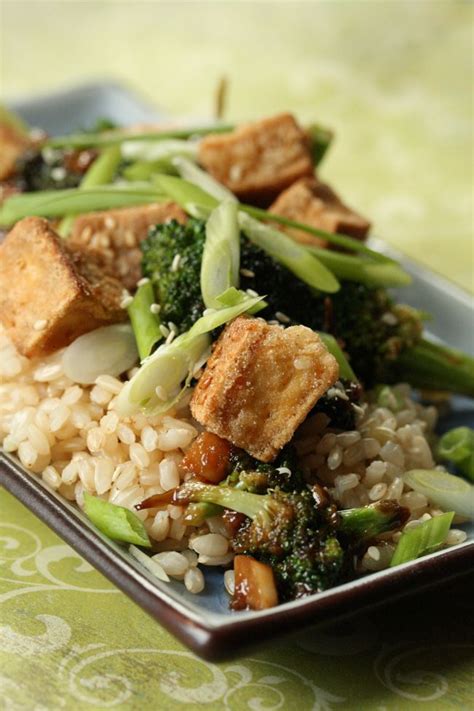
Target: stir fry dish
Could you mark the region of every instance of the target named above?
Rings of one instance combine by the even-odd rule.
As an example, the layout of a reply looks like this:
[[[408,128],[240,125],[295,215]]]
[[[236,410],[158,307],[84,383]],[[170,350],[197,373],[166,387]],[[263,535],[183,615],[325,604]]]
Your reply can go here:
[[[208,566],[220,568],[232,610],[259,610],[318,593],[355,578],[404,563],[467,539],[462,524],[474,516],[474,431],[461,426],[439,437],[435,434],[440,393],[474,397],[474,358],[428,337],[423,330],[427,315],[395,300],[390,289],[411,283],[401,264],[367,245],[370,223],[322,180],[320,165],[334,135],[320,125],[302,125],[289,112],[237,126],[222,124],[204,127],[114,126],[106,121],[80,133],[51,138],[2,109],[0,116],[0,436],[3,448],[48,487],[75,504],[104,535],[126,546],[139,563],[162,581],[181,581],[191,594],[203,591]]]

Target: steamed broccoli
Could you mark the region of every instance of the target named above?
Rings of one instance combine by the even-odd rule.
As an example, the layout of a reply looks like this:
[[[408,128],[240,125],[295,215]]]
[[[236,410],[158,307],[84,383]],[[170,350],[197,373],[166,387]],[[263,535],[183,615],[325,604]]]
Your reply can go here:
[[[232,468],[232,472],[225,481],[225,485],[234,487],[258,494],[265,493],[269,490],[277,488],[284,492],[301,491],[305,486],[305,481],[298,464],[295,451],[291,446],[287,446],[279,454],[276,460],[272,463],[263,463],[255,459],[244,451],[235,449],[231,452],[230,461]]]
[[[233,549],[238,554],[248,555],[271,566],[274,572],[280,600],[290,600],[330,588],[351,576],[351,552],[354,547],[382,532],[398,527],[407,519],[408,511],[394,502],[384,502],[339,513],[326,492],[317,485],[312,489],[306,486],[297,491],[286,491],[276,488],[263,495],[256,494],[235,487],[206,485],[190,481],[175,492],[175,503],[200,503],[215,504],[247,516],[232,538]]]
[[[342,281],[340,290],[336,294],[326,295],[315,292],[291,273],[244,237],[241,237],[240,287],[244,290],[251,289],[263,295],[268,306],[258,315],[272,321],[279,312],[287,316],[290,324],[303,324],[315,330],[332,333],[348,355],[353,369],[367,388],[381,382],[406,381],[417,387],[454,391],[474,396],[474,359],[441,346],[431,344],[422,338],[422,320],[420,314],[410,307],[396,304],[384,288],[373,288],[354,282]],[[204,307],[200,291],[200,269],[205,233],[205,222],[191,218],[185,225],[173,222],[155,227],[142,245],[144,255],[142,265],[143,275],[152,278],[162,310],[162,320],[174,322],[180,331],[187,330],[202,313]],[[172,267],[176,254],[180,255],[178,268],[173,271]]]

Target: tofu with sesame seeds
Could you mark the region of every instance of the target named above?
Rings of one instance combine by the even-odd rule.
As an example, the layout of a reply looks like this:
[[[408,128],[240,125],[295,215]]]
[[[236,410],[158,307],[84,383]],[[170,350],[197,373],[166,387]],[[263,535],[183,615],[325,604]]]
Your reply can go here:
[[[68,242],[72,248],[79,248],[93,253],[107,272],[121,281],[126,288],[134,289],[141,275],[140,265],[142,256],[139,244],[146,237],[151,226],[174,219],[182,223],[186,221],[186,214],[176,203],[167,202],[85,214],[78,216],[75,220],[71,235]]]
[[[120,306],[123,294],[123,286],[115,279],[106,275],[93,257],[82,252],[70,250],[52,229],[46,220],[30,216],[17,223],[0,246],[0,319],[19,351],[26,356],[30,357],[53,351],[68,344],[80,335],[97,328],[127,319],[127,314]]]
[[[283,190],[301,177],[312,175],[314,171],[308,135],[297,123],[291,114],[285,113],[242,126],[227,134],[209,135],[199,142],[198,159],[201,165],[219,181],[225,185],[241,199],[262,204],[268,204]]]
[[[362,240],[366,237],[371,224],[362,216],[344,204],[331,188],[314,177],[308,177],[297,181],[278,196],[275,202],[269,207],[269,211],[281,216],[298,221],[330,233],[342,233]],[[325,247],[329,245],[327,241],[300,230],[277,225],[281,229],[301,243]]]
[[[209,431],[230,441],[263,462],[271,462],[290,439],[318,400],[338,379],[340,369],[335,359],[328,351],[317,334],[304,326],[293,326],[286,329],[270,325],[260,318],[239,317],[228,325],[218,340],[204,372],[198,382],[191,401],[191,410],[194,418]]]
[[[0,123],[0,180],[5,180],[11,177],[15,172],[16,160],[30,147],[32,143],[29,137],[10,124],[4,123]]]

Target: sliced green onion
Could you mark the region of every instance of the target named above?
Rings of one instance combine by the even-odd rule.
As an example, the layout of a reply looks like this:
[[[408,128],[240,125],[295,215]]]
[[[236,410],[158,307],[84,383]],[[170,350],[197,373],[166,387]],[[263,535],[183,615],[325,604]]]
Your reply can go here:
[[[438,444],[437,453],[441,459],[455,464],[458,471],[473,482],[474,480],[474,429],[467,427],[457,427],[445,433],[441,438]]]
[[[133,545],[130,544],[129,551],[133,557],[137,560],[155,577],[164,582],[168,582],[171,580],[160,563],[152,557],[151,557]]]
[[[340,287],[338,280],[324,265],[303,246],[277,230],[254,219],[244,212],[239,211],[239,223],[242,230],[249,239],[275,259],[286,267],[299,278],[314,289],[330,293],[336,293]]]
[[[427,497],[429,501],[443,509],[453,510],[457,514],[474,521],[474,486],[462,479],[446,472],[435,470],[411,470],[402,475],[404,480],[411,488]]]
[[[150,355],[154,347],[163,337],[160,328],[160,321],[158,315],[152,311],[153,306],[155,302],[155,296],[152,282],[148,282],[139,286],[130,305],[127,309],[132,326],[140,358],[142,361]]]
[[[339,367],[339,377],[345,379],[358,382],[358,380],[346,357],[335,338],[330,334],[323,332],[317,332],[329,352],[332,354],[338,363]]]
[[[249,300],[251,296],[245,292],[234,287],[230,287],[216,298],[217,308],[235,306]],[[260,301],[248,310],[248,314],[255,314],[264,309],[269,305],[264,300],[263,296],[261,301]]]
[[[0,225],[8,226],[27,216],[52,217],[61,217],[70,213],[77,214],[99,210],[104,210],[135,205],[155,203],[163,200],[163,195],[156,188],[129,185],[125,187],[119,186],[106,186],[95,188],[80,188],[15,195],[5,201],[0,209]]]
[[[50,138],[46,145],[55,148],[79,148],[96,147],[120,144],[131,139],[138,141],[159,141],[171,139],[185,139],[195,136],[201,136],[213,133],[224,133],[232,131],[235,126],[226,124],[218,124],[205,127],[193,127],[163,131],[157,131],[135,134],[127,133],[122,129],[96,133],[80,133]]]
[[[351,251],[359,252],[371,257],[375,261],[382,263],[388,263],[397,264],[394,260],[382,254],[371,249],[359,240],[349,236],[337,233],[331,233],[308,225],[254,206],[241,204],[240,209],[245,211],[250,215],[258,219],[274,222],[303,231],[323,239],[331,244],[335,244]]]
[[[84,492],[84,512],[91,522],[105,535],[114,540],[130,543],[146,547],[152,547],[147,532],[141,520],[132,512],[124,507],[118,506]]]
[[[121,160],[120,149],[116,146],[112,146],[103,150],[87,171],[80,184],[79,189],[93,188],[105,185],[111,183],[116,173]],[[61,236],[66,237],[70,232],[74,223],[75,215],[69,215],[64,217],[59,226],[57,231]]]
[[[190,215],[197,218],[207,218],[212,210],[218,206],[219,201],[192,183],[176,177],[167,175],[160,175],[153,178],[153,183],[170,198],[183,208]]]
[[[255,297],[234,306],[220,309],[201,317],[190,330],[182,334],[170,343],[160,346],[141,366],[139,370],[124,387],[117,398],[117,412],[123,416],[131,415],[141,409],[149,414],[156,414],[167,411],[177,401],[188,386],[197,367],[208,351],[211,342],[208,333],[219,327],[255,306],[262,299]]]
[[[167,159],[168,160],[180,156],[195,160],[197,159],[198,145],[195,141],[173,139],[144,141],[133,138],[123,142],[118,150],[121,152],[121,156],[128,160],[136,160],[138,159],[152,161]]]
[[[411,276],[398,264],[394,262],[381,262],[346,254],[339,252],[306,245],[307,249],[312,253],[339,278],[364,284],[370,287],[396,287],[408,285],[412,282]]]
[[[99,328],[80,336],[67,347],[62,358],[63,368],[66,376],[81,384],[93,384],[100,375],[118,376],[134,366],[137,362],[138,356],[135,340],[131,326],[127,323],[121,323]]]
[[[405,531],[399,540],[390,564],[393,567],[411,561],[435,551],[441,547],[445,541],[447,536],[454,516],[454,512],[447,512],[424,522],[415,528]]]
[[[123,177],[129,181],[149,181],[157,175],[160,174],[166,174],[177,175],[177,171],[171,160],[167,159],[149,161],[143,160],[137,161],[123,168],[121,172]]]
[[[182,178],[200,188],[206,193],[219,201],[227,200],[237,202],[237,199],[231,191],[215,179],[207,172],[198,167],[197,165],[183,158],[176,158],[173,162]]]
[[[238,287],[239,283],[240,251],[240,237],[236,206],[235,202],[224,201],[212,212],[206,224],[206,234],[201,265],[200,278],[201,291],[204,303],[207,308],[217,308],[221,305],[216,301],[217,297],[231,287]]]

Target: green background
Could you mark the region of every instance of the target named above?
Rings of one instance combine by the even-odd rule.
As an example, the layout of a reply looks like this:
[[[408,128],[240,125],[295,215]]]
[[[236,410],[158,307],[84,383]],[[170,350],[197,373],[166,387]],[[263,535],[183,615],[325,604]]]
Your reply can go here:
[[[472,290],[472,32],[473,8],[470,2],[240,2],[29,2],[3,0],[0,5],[1,26],[0,77],[3,99],[30,95],[87,80],[118,79],[133,87],[148,100],[171,113],[201,117],[211,115],[216,81],[225,74],[229,81],[228,119],[243,119],[290,108],[303,120],[317,120],[334,128],[338,137],[320,172],[347,200],[373,219],[375,233],[464,287]],[[240,709],[368,709],[394,711],[416,708],[472,709],[474,642],[472,638],[472,578],[385,607],[340,625],[274,644],[236,662],[210,666],[194,657],[91,568],[4,491],[0,489],[0,709],[40,711],[62,709]]]

